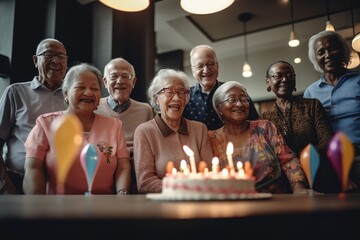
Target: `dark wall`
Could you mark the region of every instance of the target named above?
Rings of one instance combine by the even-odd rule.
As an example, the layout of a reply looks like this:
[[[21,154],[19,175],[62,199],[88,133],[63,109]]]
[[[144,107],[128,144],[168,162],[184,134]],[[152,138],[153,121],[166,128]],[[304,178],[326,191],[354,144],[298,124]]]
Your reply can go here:
[[[113,57],[123,57],[134,65],[138,80],[131,97],[140,101],[147,101],[145,93],[150,80],[154,76],[155,48],[154,17],[154,5],[153,0],[146,10],[134,13],[128,13],[110,9],[97,1],[83,5],[75,0],[36,0],[32,1],[16,0],[0,0],[4,1],[0,6],[0,15],[14,11],[11,15],[7,14],[7,19],[0,19],[9,22],[9,28],[0,30],[0,48],[4,53],[11,52],[11,70],[10,83],[29,81],[38,74],[33,62],[32,57],[35,53],[37,45],[43,38],[56,38],[65,44],[69,57],[68,68],[80,62],[92,63],[102,71],[104,66]],[[99,30],[99,25],[94,24],[95,15],[97,20],[106,19],[102,24],[111,31],[107,34],[98,39],[98,35],[103,33]],[[106,50],[106,54],[98,54],[104,49]],[[106,11],[95,11],[100,8]],[[10,7],[14,7],[15,2],[15,11]],[[10,44],[5,43],[10,40]]]
[[[173,51],[160,54],[157,55],[157,61],[156,68],[156,72],[163,68],[173,68],[178,69],[183,71],[184,69],[183,58],[184,60],[184,51],[182,50],[177,50]]]

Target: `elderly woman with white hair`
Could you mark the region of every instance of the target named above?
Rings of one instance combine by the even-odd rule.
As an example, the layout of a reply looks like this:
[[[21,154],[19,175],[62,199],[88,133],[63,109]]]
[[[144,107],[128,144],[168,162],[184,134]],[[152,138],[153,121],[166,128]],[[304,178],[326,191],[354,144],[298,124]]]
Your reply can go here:
[[[228,142],[232,142],[234,146],[233,160],[235,167],[240,160],[244,165],[247,160],[251,163],[255,180],[255,184],[257,192],[284,193],[300,193],[311,194],[314,192],[308,189],[308,183],[304,172],[301,167],[299,160],[291,149],[286,144],[281,134],[278,133],[277,129],[273,123],[267,120],[259,120],[249,121],[249,100],[246,88],[236,81],[227,81],[215,91],[213,98],[213,105],[215,109],[224,122],[224,126],[216,130],[208,132],[214,155],[218,157],[223,167],[227,162],[227,158],[226,151]]]
[[[308,86],[304,93],[304,98],[318,98],[326,110],[332,128],[335,133],[341,131],[350,139],[354,146],[355,152],[355,157],[350,174],[351,184],[349,188],[360,190],[360,72],[356,70],[351,70],[347,69],[350,59],[350,49],[346,41],[342,36],[335,32],[329,31],[323,31],[314,35],[309,39],[308,46],[308,56],[313,65],[315,70],[321,73],[320,79]]]
[[[206,125],[200,122],[186,119],[182,116],[185,106],[189,100],[190,81],[187,75],[182,71],[171,69],[161,69],[156,75],[149,86],[148,95],[151,104],[157,112],[155,118],[140,125],[136,128],[134,135],[134,161],[138,192],[142,194],[149,193],[160,193],[162,190],[162,179],[166,173],[166,165],[171,160],[177,168],[180,164],[181,160],[189,158],[182,148],[185,144],[193,151],[197,166],[201,160],[210,165],[213,156],[208,138],[207,129]]]

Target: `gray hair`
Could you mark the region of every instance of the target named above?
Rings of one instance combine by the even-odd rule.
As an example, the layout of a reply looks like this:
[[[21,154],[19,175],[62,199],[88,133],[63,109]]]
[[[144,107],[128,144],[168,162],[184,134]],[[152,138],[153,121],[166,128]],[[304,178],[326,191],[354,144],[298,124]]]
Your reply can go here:
[[[207,45],[198,45],[194,47],[190,52],[190,61],[192,66],[194,65],[193,58],[194,54],[200,49],[207,49],[207,51],[211,52],[213,55],[216,62],[217,62],[217,57],[215,51],[211,46]]]
[[[190,88],[190,81],[189,77],[182,71],[180,70],[165,68],[167,69],[162,69],[158,71],[158,72],[153,79],[149,87],[147,92],[149,100],[151,106],[154,107],[156,106],[156,100],[155,102],[156,95],[165,85],[167,81],[173,78],[175,78],[181,80],[185,89],[189,90]],[[186,102],[190,101],[189,100],[189,97],[188,97]]]
[[[109,61],[104,68],[104,75],[107,75],[109,66],[115,63],[119,63],[123,62],[129,65],[131,69],[131,73],[133,77],[137,76],[135,74],[135,70],[132,64],[129,63],[126,59],[119,57],[117,58],[115,58]]]
[[[226,95],[231,89],[238,89],[242,91],[248,96],[246,88],[240,83],[236,81],[227,81],[218,87],[214,93],[212,100],[212,103],[215,110],[219,117],[221,118],[220,114],[219,113],[218,106],[219,106],[221,102],[225,101]]]
[[[63,46],[65,50],[65,47],[63,43],[56,39],[52,38],[45,38],[47,39],[43,39],[37,46],[36,51],[36,55],[40,54],[43,48],[43,44],[44,45],[49,42],[55,42]]]
[[[90,72],[94,74],[96,76],[100,86],[100,91],[102,88],[102,76],[100,71],[94,66],[87,63],[81,63],[79,64],[74,66],[69,69],[64,79],[62,89],[63,94],[65,97],[65,94],[72,85],[74,83],[74,79],[78,78],[80,74],[86,72]]]
[[[310,37],[308,44],[308,56],[310,61],[313,65],[315,70],[321,73],[324,73],[324,71],[319,65],[316,59],[316,55],[314,47],[315,43],[320,40],[320,39],[325,37],[328,38],[334,38],[340,43],[341,49],[338,50],[343,53],[342,60],[345,68],[347,66],[350,60],[350,53],[351,55],[350,49],[346,41],[342,36],[335,32],[331,31],[322,31]]]

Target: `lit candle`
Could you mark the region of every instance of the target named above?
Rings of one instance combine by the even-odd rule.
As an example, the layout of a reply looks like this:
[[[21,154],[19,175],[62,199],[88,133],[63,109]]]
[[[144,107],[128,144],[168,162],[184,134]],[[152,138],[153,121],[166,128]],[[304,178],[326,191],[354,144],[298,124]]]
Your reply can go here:
[[[238,161],[237,164],[238,174],[239,178],[244,179],[245,177],[245,173],[243,167],[243,165],[241,161]]]
[[[187,164],[185,160],[181,160],[180,165],[180,171],[184,173],[186,172],[187,168]]]
[[[214,157],[212,160],[212,171],[213,173],[217,173],[218,169],[219,162],[219,158],[218,157]]]
[[[227,178],[229,174],[229,172],[227,168],[223,168],[225,169],[222,169],[221,174],[222,178]]]
[[[196,174],[197,170],[196,172],[196,166],[195,162],[194,153],[187,145],[184,145],[183,148],[185,152],[189,157],[190,161],[190,165],[191,171],[193,174]]]
[[[234,165],[232,155],[234,150],[234,146],[233,146],[232,142],[229,142],[227,146],[227,148],[226,153],[229,165],[230,171],[233,172],[234,170]]]

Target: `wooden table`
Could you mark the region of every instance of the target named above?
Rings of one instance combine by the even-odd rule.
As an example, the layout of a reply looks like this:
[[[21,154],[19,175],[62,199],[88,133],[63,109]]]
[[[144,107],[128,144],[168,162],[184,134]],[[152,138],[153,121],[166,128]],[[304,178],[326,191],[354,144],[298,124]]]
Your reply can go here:
[[[227,237],[235,237],[240,240],[244,237],[254,239],[311,239],[318,234],[322,239],[326,238],[358,236],[352,239],[360,239],[359,231],[360,227],[360,194],[331,194],[319,196],[273,195],[271,199],[255,200],[221,201],[200,201],[182,202],[158,201],[146,199],[145,195],[125,195],[121,196],[107,195],[95,195],[91,196],[69,195],[46,196],[32,195],[0,195],[0,229],[12,234],[10,239],[18,239],[31,236],[49,239],[49,234],[64,239],[74,236],[95,238],[101,240],[108,238],[115,239],[123,239],[127,235],[132,239],[192,239],[197,236],[201,239],[217,239],[221,240]]]

